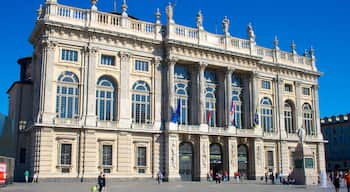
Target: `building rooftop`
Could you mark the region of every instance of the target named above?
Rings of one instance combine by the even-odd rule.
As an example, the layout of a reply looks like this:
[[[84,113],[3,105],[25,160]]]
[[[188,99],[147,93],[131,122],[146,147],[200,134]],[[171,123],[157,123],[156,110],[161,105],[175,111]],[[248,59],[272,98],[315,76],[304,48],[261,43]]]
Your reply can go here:
[[[174,19],[173,6],[169,3],[166,9],[167,24],[162,24],[160,20],[161,15],[158,8],[155,14],[155,22],[149,22],[143,21],[131,16],[127,12],[127,6],[125,0],[122,6],[122,13],[111,13],[98,11],[96,1],[93,1],[91,9],[83,9],[62,5],[55,0],[46,0],[45,5],[37,10],[38,14],[37,19],[38,23],[48,24],[75,29],[92,31],[142,40],[150,42],[164,42],[176,45],[185,45],[196,48],[205,49],[212,51],[256,60],[261,63],[269,65],[274,65],[310,73],[314,75],[322,75],[316,68],[314,50],[312,47],[299,56],[296,50],[296,44],[292,41],[290,51],[284,51],[279,49],[279,41],[276,36],[273,42],[274,47],[272,49],[257,45],[253,26],[250,22],[247,27],[247,39],[244,39],[231,36],[229,29],[230,22],[229,18],[224,17],[222,23],[222,30],[223,34],[216,34],[206,31],[203,26],[203,17],[200,10],[196,16],[197,24],[196,28],[189,27],[177,24]],[[34,42],[36,28],[31,35],[31,42]],[[164,33],[163,29],[166,29],[166,33]]]
[[[344,114],[335,116],[325,117],[321,119],[321,124],[335,124],[339,123],[348,122],[350,118],[350,113],[346,114]]]

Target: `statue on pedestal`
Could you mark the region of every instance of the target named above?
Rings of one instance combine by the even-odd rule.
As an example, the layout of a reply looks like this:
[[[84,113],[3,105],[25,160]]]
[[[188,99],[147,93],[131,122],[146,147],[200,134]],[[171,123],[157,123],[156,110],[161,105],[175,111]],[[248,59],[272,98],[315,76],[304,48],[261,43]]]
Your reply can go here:
[[[300,127],[302,128],[298,128],[297,133],[297,134],[299,138],[299,143],[302,144],[304,143],[305,139],[305,132],[304,128]]]
[[[169,23],[174,23],[173,18],[173,7],[169,1],[168,7],[167,5],[166,10],[167,18]]]
[[[226,17],[228,16],[225,16],[222,22],[222,26],[224,34],[226,35],[230,35],[229,30],[229,26],[230,22],[228,18]]]
[[[202,29],[203,29],[203,16],[201,11],[200,10],[197,14],[197,28]]]

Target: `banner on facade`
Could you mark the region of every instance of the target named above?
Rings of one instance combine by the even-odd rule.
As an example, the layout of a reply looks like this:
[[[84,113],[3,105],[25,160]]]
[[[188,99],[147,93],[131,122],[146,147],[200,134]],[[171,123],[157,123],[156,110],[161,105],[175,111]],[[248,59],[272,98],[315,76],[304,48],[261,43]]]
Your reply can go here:
[[[6,180],[6,173],[7,175],[6,170],[6,164],[4,163],[0,163],[0,184],[5,184]]]

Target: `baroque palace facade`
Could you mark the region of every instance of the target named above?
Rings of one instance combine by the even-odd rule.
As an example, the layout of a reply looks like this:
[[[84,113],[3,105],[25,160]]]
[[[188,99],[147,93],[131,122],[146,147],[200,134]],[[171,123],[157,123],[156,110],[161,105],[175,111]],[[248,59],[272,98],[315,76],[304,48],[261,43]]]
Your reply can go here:
[[[298,142],[297,129],[303,127],[306,132],[305,141],[312,151],[314,159],[311,168],[318,173],[325,170],[324,141],[320,130],[318,94],[318,77],[322,74],[316,69],[314,53],[312,48],[302,56],[297,54],[295,43],[291,44],[292,52],[280,51],[276,37],[273,49],[262,48],[256,44],[254,31],[250,23],[247,29],[248,39],[233,38],[229,32],[229,21],[226,16],[222,22],[223,34],[213,34],[204,30],[202,12],[197,13],[197,27],[193,28],[175,24],[172,4],[166,7],[167,23],[161,25],[159,9],[155,12],[155,23],[142,21],[128,15],[126,1],[122,6],[122,13],[109,13],[97,11],[96,1],[92,0],[92,9],[81,9],[59,4],[56,0],[46,0],[44,6],[39,8],[35,27],[30,37],[34,49],[32,58],[20,59],[25,84],[16,83],[9,90],[10,102],[9,117],[14,119],[18,128],[16,152],[16,173],[19,178],[25,169],[38,174],[40,179],[75,178],[95,178],[100,171],[108,173],[108,178],[155,178],[160,170],[168,180],[204,180],[211,169],[214,173],[227,171],[231,177],[237,172],[249,179],[261,177],[267,172],[279,173],[286,176],[294,170],[293,152]],[[20,105],[26,109],[25,113],[17,113]]]

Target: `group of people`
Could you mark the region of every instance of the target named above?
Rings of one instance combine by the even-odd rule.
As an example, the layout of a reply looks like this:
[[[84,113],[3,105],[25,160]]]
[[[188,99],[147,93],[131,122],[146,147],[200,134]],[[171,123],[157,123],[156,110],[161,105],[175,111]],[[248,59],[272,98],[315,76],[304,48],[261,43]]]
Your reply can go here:
[[[333,183],[335,190],[335,192],[339,192],[339,191],[341,184],[341,183],[343,179],[345,183],[347,188],[347,191],[350,192],[350,170],[344,174],[343,172],[339,171],[333,172],[335,173],[330,173],[329,178],[332,183]]]
[[[24,173],[24,178],[26,183],[30,182],[29,181],[30,174],[29,170],[25,170]],[[35,172],[32,179],[32,183],[37,183],[38,181],[38,174]]]
[[[217,183],[221,183],[221,181],[226,182],[228,181],[228,174],[226,170],[222,171],[219,171],[215,173],[215,176],[213,170],[211,169],[209,173],[207,175],[207,180],[210,181],[215,181]]]
[[[289,185],[291,184],[295,184],[296,182],[296,180],[295,179],[291,177],[290,173],[287,178],[283,177],[281,177],[279,173],[276,173],[275,176],[273,172],[272,171],[269,175],[268,172],[265,172],[265,183],[267,184],[269,180],[271,180],[271,184],[275,184],[277,180],[278,182],[278,179],[280,183],[283,184]],[[260,179],[263,180],[263,178]]]

